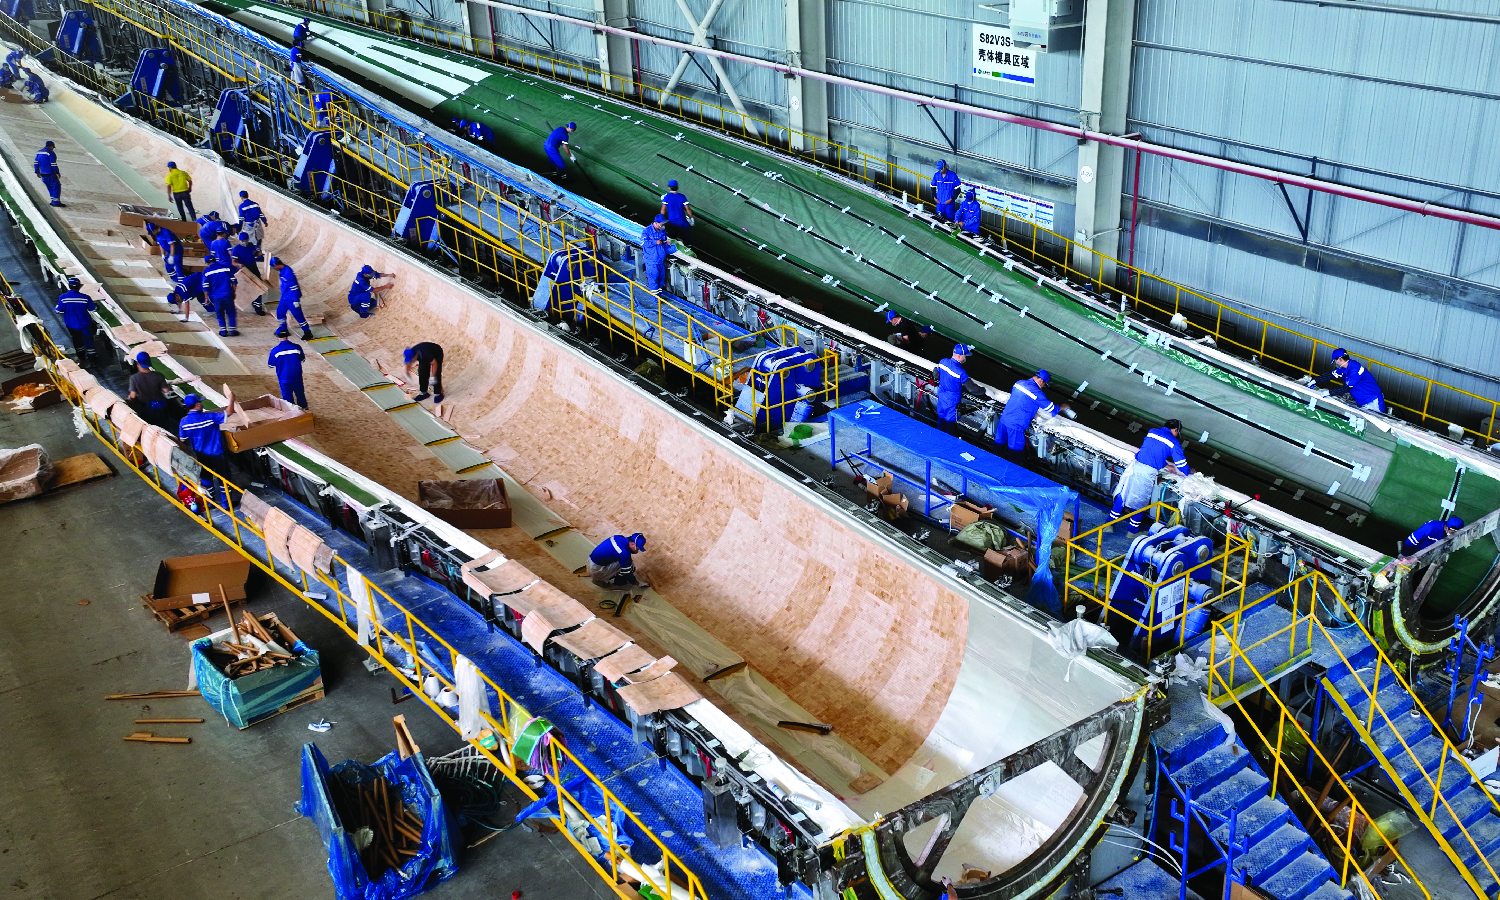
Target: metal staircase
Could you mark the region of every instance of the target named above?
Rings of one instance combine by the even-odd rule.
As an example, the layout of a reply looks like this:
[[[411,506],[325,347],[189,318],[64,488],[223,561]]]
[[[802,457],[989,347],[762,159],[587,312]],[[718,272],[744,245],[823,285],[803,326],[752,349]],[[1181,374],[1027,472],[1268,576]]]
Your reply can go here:
[[[1340,878],[1286,804],[1272,793],[1272,784],[1244,745],[1203,709],[1203,694],[1194,686],[1174,685],[1169,691],[1172,707],[1172,720],[1153,735],[1162,777],[1157,780],[1158,811],[1161,792],[1167,784],[1185,803],[1180,807],[1174,798],[1172,815],[1186,829],[1195,824],[1211,837],[1219,853],[1217,859],[1188,876],[1225,864],[1230,879],[1250,885],[1276,900],[1348,900],[1352,894],[1340,886]],[[1183,852],[1182,863],[1186,866],[1186,840],[1171,839],[1172,848]]]
[[[1330,582],[1317,571],[1309,574],[1214,623],[1209,631],[1184,647],[1185,654],[1209,658],[1209,700],[1222,707],[1263,689],[1274,699],[1270,685],[1285,674],[1312,663],[1325,669],[1322,686],[1406,802],[1477,896],[1494,899],[1500,892],[1500,808],[1447,737]],[[1255,777],[1226,770],[1215,777],[1227,778],[1217,791],[1230,791],[1235,778],[1248,789]],[[1214,763],[1189,756],[1181,766],[1195,777],[1199,767],[1212,767]]]
[[[1500,889],[1500,807],[1403,681],[1374,646],[1329,669],[1321,683],[1419,820],[1432,834],[1478,896],[1494,899]]]

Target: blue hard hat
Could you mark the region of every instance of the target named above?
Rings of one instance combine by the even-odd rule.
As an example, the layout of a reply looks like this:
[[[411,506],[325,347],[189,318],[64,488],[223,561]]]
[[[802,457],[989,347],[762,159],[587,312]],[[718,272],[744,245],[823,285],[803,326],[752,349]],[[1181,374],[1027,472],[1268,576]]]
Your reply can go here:
[[[189,394],[184,398],[184,403],[187,407],[191,408],[197,405],[201,402],[201,398],[198,394],[195,393]]]
[[[668,222],[664,215],[659,214],[654,217],[654,222],[659,224]]]
[[[273,267],[282,263],[278,256],[271,256],[268,261],[268,265]]]
[[[1332,359],[1336,361],[1341,358],[1349,356],[1349,354],[1347,350],[1343,348],[1336,348],[1332,354]]]
[[[135,360],[138,365],[145,366],[149,365],[150,358],[149,354],[144,351],[136,353]]]
[[[970,356],[974,349],[969,345],[959,343],[954,346],[953,353],[954,356]]]
[[[415,347],[408,347],[403,351],[403,355],[405,363],[411,363],[416,355],[416,351]]]
[[[250,239],[250,235],[245,232],[240,232],[238,235],[238,239],[242,241],[247,241]]]
[[[1050,372],[1045,369],[1041,369],[1036,372],[1035,377],[1041,378],[1044,383],[1050,384]]]
[[[629,537],[629,542],[632,543],[636,546],[637,552],[644,550],[646,545],[646,539],[644,533],[635,533]]]
[[[568,130],[576,130],[577,126],[575,122],[569,122],[566,126]]]
[[[679,181],[675,180],[669,180],[668,187],[674,189],[679,186]]]
[[[248,198],[248,192],[243,190],[239,192],[239,196],[243,198]]]
[[[362,267],[359,274],[364,275],[370,275],[377,274],[377,272],[374,268],[367,264]]]
[[[897,318],[899,318],[899,313],[893,310],[885,312],[885,319],[888,323],[893,321]]]
[[[1457,517],[1450,517],[1445,524],[1447,528],[1458,529],[1464,527],[1464,520]]]
[[[177,164],[173,161],[169,161],[167,164],[168,168],[176,168]]]
[[[937,161],[936,166],[937,168],[941,169],[946,167],[946,160],[941,160],[941,159]]]

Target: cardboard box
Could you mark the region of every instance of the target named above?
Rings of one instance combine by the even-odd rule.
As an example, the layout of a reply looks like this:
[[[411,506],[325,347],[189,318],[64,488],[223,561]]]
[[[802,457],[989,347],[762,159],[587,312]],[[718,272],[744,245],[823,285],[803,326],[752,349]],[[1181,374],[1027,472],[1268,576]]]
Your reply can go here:
[[[185,221],[178,218],[168,209],[131,204],[119,204],[119,225],[144,229],[145,222],[151,222],[170,231],[179,236],[197,238],[200,226],[194,221]]]
[[[29,402],[21,401],[6,401],[3,405],[12,412],[21,413],[28,412],[58,403],[64,398],[53,382],[48,372],[44,370],[38,370],[0,382],[0,398],[8,398],[17,387],[28,384],[45,384],[49,389],[30,398]]]
[[[421,481],[418,486],[419,502],[422,507],[438,518],[459,528],[472,529],[507,528],[512,526],[512,511],[502,479],[473,479],[457,481]]]
[[[1072,511],[1065,513],[1057,535],[1052,543],[1055,548],[1067,543],[1074,536],[1074,517]]]
[[[214,603],[220,602],[219,585],[223,586],[225,596],[231,601],[246,599],[245,583],[249,576],[250,562],[237,551],[224,551],[216,553],[165,559],[159,565],[151,596],[158,601],[166,601],[170,598],[190,598],[192,594],[208,593]]]
[[[1029,579],[1034,572],[1036,567],[1029,548],[1017,545],[999,551],[991,549],[986,551],[981,563],[981,574],[987,580],[992,581],[1009,574],[1013,579]]]
[[[893,483],[893,475],[889,473],[883,473],[880,477],[876,479],[866,481],[865,487],[867,494],[873,498],[880,498],[891,492],[891,487]]]
[[[982,519],[993,519],[994,508],[980,505],[959,498],[949,507],[949,521],[950,529],[956,532]]]
[[[267,394],[244,401],[237,405],[250,417],[250,425],[244,425],[238,414],[229,416],[222,427],[223,437],[230,450],[240,452],[306,434],[314,431],[314,416],[309,412],[276,396]]]

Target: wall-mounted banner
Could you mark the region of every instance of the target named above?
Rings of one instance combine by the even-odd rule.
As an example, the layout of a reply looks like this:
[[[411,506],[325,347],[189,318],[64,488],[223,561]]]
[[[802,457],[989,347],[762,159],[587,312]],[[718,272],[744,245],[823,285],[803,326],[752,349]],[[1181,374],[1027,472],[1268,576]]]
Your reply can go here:
[[[975,23],[973,27],[973,74],[984,78],[1035,86],[1035,81],[1038,53],[1031,47],[1022,48],[1015,46],[1010,28]]]
[[[983,206],[994,211],[1003,211],[1009,216],[1020,219],[1050,230],[1054,228],[1055,216],[1055,206],[1053,202],[1008,191],[983,184],[965,181],[965,188],[972,187],[976,190],[976,197]]]

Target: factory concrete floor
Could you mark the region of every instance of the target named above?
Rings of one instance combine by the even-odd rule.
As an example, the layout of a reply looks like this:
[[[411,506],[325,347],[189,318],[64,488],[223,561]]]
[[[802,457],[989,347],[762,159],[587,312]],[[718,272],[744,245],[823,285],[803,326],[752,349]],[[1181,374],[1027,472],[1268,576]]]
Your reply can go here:
[[[136,702],[103,700],[106,694],[185,688],[188,674],[188,644],[156,622],[140,603],[162,558],[224,550],[225,546],[166,502],[92,437],[78,438],[65,402],[21,416],[0,410],[0,448],[40,443],[54,459],[93,451],[113,465],[114,476],[0,507],[0,728],[7,760],[0,773],[0,891],[5,897],[68,900],[182,897],[301,898],[333,896],[326,856],[314,825],[292,808],[300,796],[300,746],[314,740],[332,764],[347,759],[373,761],[394,749],[391,716],[402,713],[429,759],[460,747],[456,733],[417,701],[392,706],[393,677],[366,672],[359,649],[306,603],[252,570],[250,609],[276,613],[320,654],[327,697],[239,732],[198,698]],[[516,828],[461,854],[458,875],[429,893],[436,899],[510,897],[586,900],[615,896],[561,836]],[[192,737],[190,745],[127,743],[121,738],[137,730]],[[137,717],[204,717],[204,724],[134,725]],[[0,353],[18,347],[16,331],[0,316]],[[496,822],[509,822],[523,796],[511,789]],[[12,275],[19,257],[0,234],[0,261]],[[325,734],[306,727],[322,718],[334,724]],[[39,291],[25,296],[42,307]]]

